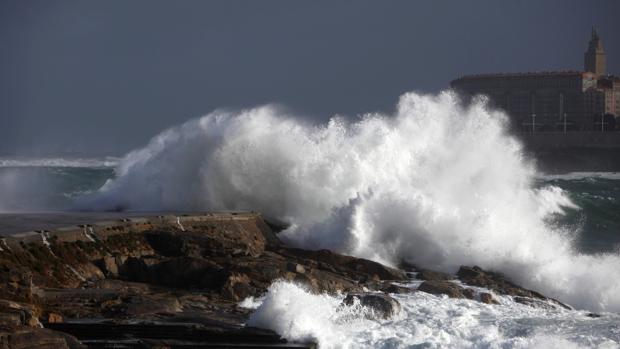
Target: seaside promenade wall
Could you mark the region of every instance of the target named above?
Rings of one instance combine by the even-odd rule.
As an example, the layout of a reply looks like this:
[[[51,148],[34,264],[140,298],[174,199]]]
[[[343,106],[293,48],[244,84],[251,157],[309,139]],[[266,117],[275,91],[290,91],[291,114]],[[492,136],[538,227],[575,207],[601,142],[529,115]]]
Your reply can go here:
[[[525,133],[519,133],[518,135],[530,149],[536,150],[541,149],[566,148],[606,148],[604,149],[617,148],[620,152],[620,132],[592,132],[547,132]]]
[[[594,171],[613,172],[620,172],[620,132],[570,132],[566,133],[558,132],[541,132],[537,133],[518,133],[517,137],[523,141],[529,154],[536,160],[539,169],[547,173],[586,172]]]

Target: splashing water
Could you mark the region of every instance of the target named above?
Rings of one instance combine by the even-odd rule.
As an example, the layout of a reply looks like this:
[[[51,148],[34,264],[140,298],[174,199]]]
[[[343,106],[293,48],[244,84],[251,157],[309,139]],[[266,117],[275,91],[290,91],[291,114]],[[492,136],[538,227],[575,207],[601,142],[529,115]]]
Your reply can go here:
[[[292,224],[281,236],[287,242],[308,248],[326,248],[391,264],[403,259],[420,266],[454,272],[459,265],[475,265],[505,273],[517,282],[580,308],[613,311],[620,310],[620,258],[618,254],[583,255],[574,250],[575,230],[554,226],[550,217],[563,214],[565,208],[577,208],[560,188],[552,186],[534,187],[535,167],[523,157],[521,145],[505,131],[506,115],[488,108],[482,99],[465,108],[451,92],[444,92],[435,97],[408,93],[401,97],[395,115],[369,114],[352,123],[334,116],[326,125],[312,126],[269,105],[236,113],[218,111],[161,133],[144,148],[129,153],[119,164],[116,179],[108,181],[97,195],[82,203],[85,207],[98,209],[121,208],[140,210],[255,210]]]
[[[402,309],[400,315],[388,320],[372,320],[364,316],[364,308],[340,306],[344,296],[316,295],[295,284],[283,281],[278,281],[271,285],[267,294],[249,320],[248,325],[271,329],[290,340],[302,342],[317,341],[321,348],[522,348],[560,349],[577,348],[618,348],[620,339],[616,324],[620,317],[616,314],[606,314],[604,319],[590,319],[585,312],[568,311],[561,309],[534,308],[513,302],[509,297],[496,296],[502,305],[489,305],[474,301],[439,297],[422,292],[390,295],[400,302]]]

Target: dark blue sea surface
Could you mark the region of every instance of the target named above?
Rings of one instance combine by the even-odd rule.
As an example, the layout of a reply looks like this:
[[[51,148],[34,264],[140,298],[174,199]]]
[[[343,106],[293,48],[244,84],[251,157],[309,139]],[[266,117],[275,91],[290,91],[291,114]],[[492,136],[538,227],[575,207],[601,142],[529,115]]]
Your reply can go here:
[[[76,198],[89,194],[99,189],[109,179],[114,177],[114,169],[110,167],[63,167],[41,166],[6,166],[0,168],[0,212],[23,212],[60,211],[73,210]]]
[[[614,252],[620,250],[620,173],[609,173],[593,172],[591,173],[575,173],[566,175],[550,176],[540,180],[538,184],[542,186],[547,185],[553,185],[561,188],[567,193],[571,200],[579,208],[565,208],[565,215],[555,216],[557,224],[577,231],[576,246],[582,252],[590,253],[605,252]]]

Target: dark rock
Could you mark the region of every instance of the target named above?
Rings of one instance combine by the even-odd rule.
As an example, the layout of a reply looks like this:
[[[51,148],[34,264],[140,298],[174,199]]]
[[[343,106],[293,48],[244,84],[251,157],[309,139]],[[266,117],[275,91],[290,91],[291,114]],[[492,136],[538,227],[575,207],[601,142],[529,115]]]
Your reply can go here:
[[[354,305],[357,300],[360,305],[372,309],[373,315],[384,319],[392,318],[392,317],[400,312],[401,307],[398,301],[387,295],[380,293],[352,293],[347,295],[343,302],[344,305],[350,306]]]
[[[430,270],[426,270],[424,269],[425,270],[420,270],[416,276],[417,279],[426,280],[451,280],[455,279],[455,277],[449,274]]]
[[[557,307],[555,304],[551,303],[546,299],[531,298],[527,297],[516,296],[512,298],[516,302],[525,305],[538,308],[551,309],[556,309]]]
[[[463,288],[462,291],[463,295],[468,299],[474,299],[475,297],[475,292],[473,289],[467,288]]]
[[[226,298],[237,302],[242,300],[249,296],[253,296],[256,292],[255,288],[251,286],[251,280],[246,274],[240,274],[232,273],[226,280],[222,288],[222,295]]]
[[[86,349],[86,346],[80,344],[76,338],[67,334],[43,328],[35,328],[24,326],[16,326],[14,327],[0,327],[0,341],[3,349],[44,349]]]
[[[484,293],[480,293],[480,300],[482,303],[491,304],[499,304],[499,303],[490,293],[482,292]]]
[[[483,287],[502,295],[509,295],[524,300],[520,303],[536,306],[536,304],[550,304],[546,302],[533,302],[526,299],[531,299],[545,301],[549,301],[558,306],[567,309],[573,309],[568,306],[554,299],[546,297],[535,291],[526,289],[513,283],[501,274],[493,272],[485,271],[476,266],[473,267],[461,266],[457,273],[458,278],[463,282],[469,285]]]
[[[33,299],[33,274],[32,270],[17,263],[13,262],[13,263],[0,264],[0,265],[5,271],[0,273],[0,284],[5,286],[0,288],[0,298],[12,299],[27,302],[31,302]],[[15,258],[14,259],[19,260],[19,258]]]
[[[473,299],[473,292],[458,285],[453,282],[440,280],[428,280],[430,281],[425,281],[418,287],[418,291],[420,291],[436,295],[444,294],[451,298],[464,298]]]
[[[390,283],[389,285],[385,285],[385,286],[381,288],[381,291],[388,293],[401,294],[411,293],[412,291],[411,289],[406,287],[400,286],[393,284]]]
[[[347,256],[334,253],[328,250],[321,250],[313,251],[294,248],[282,248],[278,250],[281,255],[306,259],[318,262],[317,265],[331,271],[345,273],[358,280],[363,279],[367,281],[376,278],[383,280],[404,280],[408,279],[406,275],[403,271],[385,266],[379,263],[364,259]]]
[[[188,347],[211,337],[235,341],[240,325],[246,322],[251,311],[237,306],[242,299],[263,295],[274,280],[283,279],[305,285],[311,292],[348,293],[343,305],[358,303],[373,310],[370,315],[382,318],[394,316],[400,309],[398,302],[383,293],[362,293],[365,288],[390,293],[407,293],[413,290],[391,282],[410,280],[405,272],[368,260],[342,255],[327,250],[309,251],[284,246],[258,214],[208,214],[195,217],[154,217],[137,222],[127,220],[94,227],[90,234],[96,237],[86,242],[83,230],[49,239],[50,245],[18,239],[0,253],[0,285],[0,299],[18,300],[28,305],[0,307],[0,325],[13,330],[3,332],[8,335],[22,331],[24,323],[36,327],[39,316],[52,329],[71,333],[86,340],[131,340],[141,344],[161,338],[160,345],[168,339],[197,341],[189,343]],[[512,284],[500,275],[474,268],[462,267],[458,274],[463,282],[491,289],[498,294],[512,293],[521,302],[533,304],[532,299],[549,304],[543,296]],[[419,272],[418,277],[425,280],[419,291],[462,298],[475,298],[474,291],[450,281],[452,276],[403,264],[403,269]],[[40,334],[34,329],[34,336],[48,336],[53,349],[64,348],[61,338]],[[282,340],[274,333],[269,333],[269,344]],[[480,301],[492,303],[493,299],[481,294]],[[9,338],[0,333],[0,348]],[[104,319],[97,325],[83,320]],[[37,344],[49,347],[42,339]],[[12,338],[26,338],[23,334]]]
[[[119,274],[119,264],[123,263],[118,263],[117,258],[113,256],[106,256],[101,259],[95,260],[94,264],[101,269],[101,270],[106,276],[117,277]]]
[[[291,281],[306,285],[312,291],[319,293],[323,292],[334,293],[341,291],[350,292],[362,291],[362,287],[355,282],[355,281],[336,273],[333,273],[322,270],[312,270],[312,273],[298,274],[289,272],[286,278]]]
[[[21,325],[33,327],[40,327],[41,325],[37,318],[38,310],[34,305],[4,300],[0,300],[0,325],[8,325],[21,326]]]
[[[119,276],[127,280],[135,281],[140,282],[146,282],[148,279],[148,267],[142,258],[130,257],[118,268]]]
[[[305,269],[303,265],[295,263],[290,262],[288,263],[287,264],[287,270],[291,272],[302,274],[305,273]]]
[[[174,296],[162,297],[155,297],[135,296],[137,297],[132,297],[127,301],[122,304],[122,311],[123,315],[132,318],[136,316],[142,316],[148,314],[158,314],[175,313],[181,311],[181,306],[178,300]]]
[[[461,266],[457,274],[460,280],[465,283],[470,285],[487,288],[501,294],[541,299],[547,299],[542,295],[534,291],[528,290],[513,283],[500,274],[492,272],[485,271],[478,267],[471,267]]]
[[[167,260],[151,267],[147,274],[147,281],[153,283],[177,288],[200,287],[211,289],[221,289],[225,282],[229,273],[217,264],[212,261],[200,258],[186,257],[179,257]]]
[[[401,261],[401,262],[398,266],[400,269],[409,272],[416,272],[420,269],[419,268],[412,264],[405,261]]]
[[[188,255],[187,245],[190,243],[180,235],[174,232],[159,231],[161,232],[148,232],[144,235],[146,240],[157,253],[167,257],[179,257],[184,255]]]
[[[593,313],[589,313],[585,315],[588,317],[593,318],[599,318],[603,316],[600,314]]]

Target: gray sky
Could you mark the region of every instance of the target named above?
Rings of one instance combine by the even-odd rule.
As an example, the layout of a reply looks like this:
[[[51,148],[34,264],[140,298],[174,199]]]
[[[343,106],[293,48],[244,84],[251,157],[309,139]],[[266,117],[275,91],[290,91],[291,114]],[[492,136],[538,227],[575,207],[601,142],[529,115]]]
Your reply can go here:
[[[620,74],[620,1],[533,0],[527,1],[470,0],[440,1],[230,1],[164,1],[0,0],[0,154],[119,154],[139,146],[162,129],[221,107],[242,108],[276,101],[312,119],[323,120],[336,113],[350,115],[378,110],[391,111],[399,95],[407,91],[435,92],[447,87],[451,79],[469,73],[572,69],[581,70],[592,24],[597,27],[606,51],[609,72]]]

